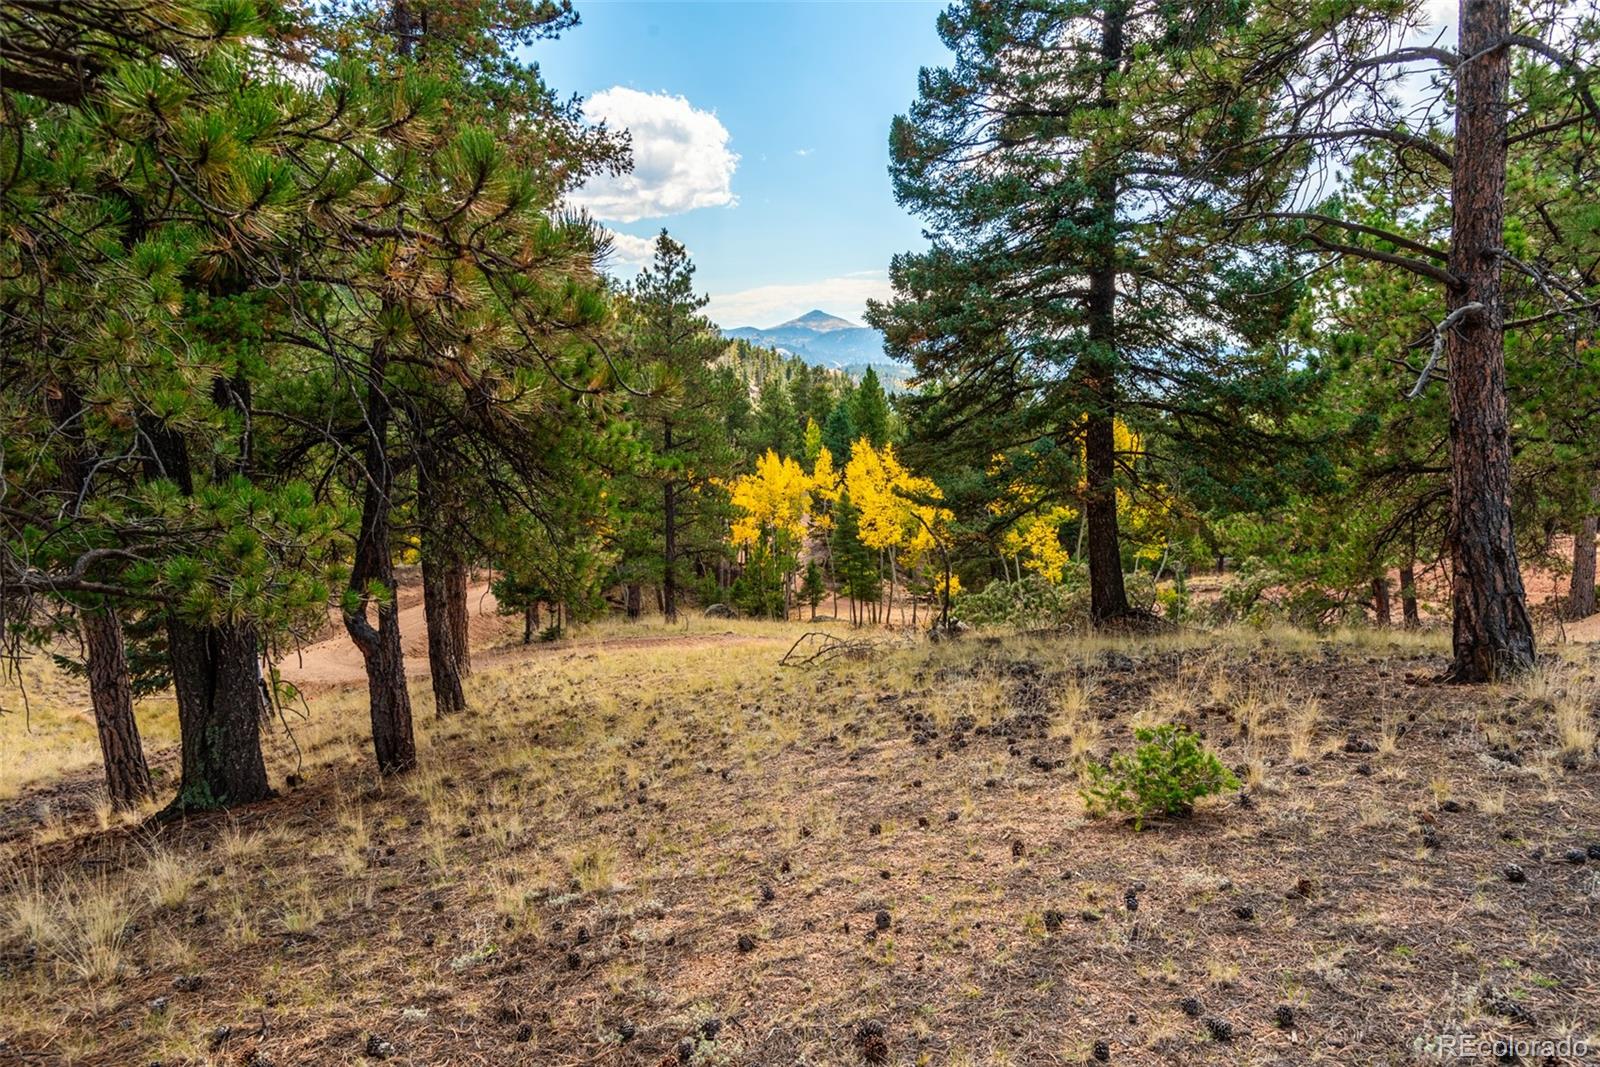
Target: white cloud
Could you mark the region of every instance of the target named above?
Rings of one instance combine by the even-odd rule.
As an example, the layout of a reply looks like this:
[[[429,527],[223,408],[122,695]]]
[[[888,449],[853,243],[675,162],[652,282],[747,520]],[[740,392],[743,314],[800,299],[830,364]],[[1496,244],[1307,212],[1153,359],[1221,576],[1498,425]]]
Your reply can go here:
[[[794,154],[799,157],[803,158],[812,155],[815,149],[810,148],[800,148],[795,150]]]
[[[730,134],[714,113],[694,108],[684,97],[661,93],[646,93],[618,85],[594,95],[584,105],[585,116],[592,121],[604,121],[614,129],[626,128],[631,134],[633,171],[619,176],[602,175],[588,182],[571,197],[574,205],[586,208],[598,218],[622,222],[672,215],[704,207],[732,205],[737,202],[730,185],[740,157],[729,149]]]
[[[885,271],[877,270],[860,272],[803,283],[766,285],[731,293],[712,294],[706,312],[719,325],[728,328],[748,326],[770,327],[817,308],[860,324],[868,298],[886,299],[893,293]]]
[[[612,274],[631,275],[651,262],[654,256],[656,240],[652,237],[641,237],[613,230],[608,230],[612,243],[612,251],[606,262]]]

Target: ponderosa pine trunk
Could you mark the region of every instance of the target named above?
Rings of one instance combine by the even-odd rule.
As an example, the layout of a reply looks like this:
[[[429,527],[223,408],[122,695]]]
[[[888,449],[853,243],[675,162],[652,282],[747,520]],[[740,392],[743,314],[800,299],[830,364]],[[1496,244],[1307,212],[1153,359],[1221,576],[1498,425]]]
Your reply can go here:
[[[1416,591],[1414,570],[1412,564],[1408,563],[1399,569],[1400,594],[1403,622],[1406,629],[1417,629],[1420,625],[1420,619]]]
[[[1507,149],[1506,130],[1510,73],[1508,0],[1461,0],[1456,122],[1452,192],[1452,231],[1448,267],[1456,282],[1446,291],[1448,312],[1478,304],[1477,311],[1464,313],[1447,335],[1452,493],[1447,541],[1452,562],[1453,662],[1447,677],[1463,683],[1492,681],[1531,667],[1534,661],[1534,639],[1514,542],[1511,505],[1511,449],[1505,379],[1504,322],[1501,277]]]
[[[435,700],[436,715],[443,716],[466,710],[456,633],[451,619],[450,590],[447,578],[450,563],[439,558],[437,546],[429,546],[425,532],[421,560],[425,621],[431,685]]]
[[[217,623],[194,622],[169,611],[166,621],[168,652],[180,729],[181,771],[177,794],[165,810],[167,816],[256,802],[271,796],[261,747],[262,691],[259,632],[255,624],[246,620]],[[140,420],[141,435],[151,449],[144,459],[146,478],[171,480],[186,497],[195,491],[187,442],[182,434],[154,420]]]
[[[369,711],[376,761],[381,774],[390,775],[412,770],[417,762],[411,707],[406,680],[391,549],[391,512],[394,477],[387,440],[392,413],[386,390],[387,351],[384,340],[374,345],[368,370],[367,395],[367,434],[362,515],[348,587],[360,598],[357,611],[344,610],[344,625],[363,658],[369,693]],[[369,602],[375,599],[378,622],[375,627],[367,615]],[[375,584],[381,595],[373,599],[367,592]]]
[[[458,675],[464,679],[472,675],[472,660],[470,640],[470,611],[468,601],[470,578],[470,569],[463,553],[458,550],[450,553],[447,558],[444,574],[447,610]]]
[[[1117,514],[1115,432],[1116,396],[1115,367],[1116,352],[1117,246],[1118,176],[1108,161],[1094,175],[1094,213],[1103,233],[1096,260],[1090,267],[1087,309],[1088,354],[1084,366],[1090,408],[1085,423],[1084,450],[1086,473],[1085,516],[1092,621],[1097,624],[1129,614],[1121,560]],[[1108,4],[1102,21],[1100,95],[1101,107],[1115,107],[1110,83],[1122,61],[1126,5],[1116,2]]]
[[[449,715],[466,710],[463,682],[470,672],[470,650],[467,631],[467,569],[465,556],[449,518],[461,510],[452,465],[432,449],[427,449],[418,466],[418,509],[420,521],[420,551],[424,596],[424,611],[431,683],[437,716]]]
[[[1392,613],[1389,582],[1387,576],[1379,576],[1372,580],[1374,615],[1376,624],[1381,627],[1388,627],[1392,625]]]
[[[133,810],[154,795],[152,780],[143,751],[133,707],[133,699],[121,620],[111,607],[101,607],[79,611],[79,627],[85,650],[85,665],[105,771],[108,796],[114,809],[120,811]]]
[[[1569,619],[1583,619],[1597,612],[1596,583],[1596,538],[1600,528],[1596,515],[1592,514],[1582,520],[1574,534],[1572,575],[1566,612]]]
[[[677,551],[676,484],[669,481],[664,488],[664,507],[665,529],[663,562],[664,567],[661,591],[662,612],[665,620],[670,623],[677,622],[677,586],[675,566]],[[668,429],[667,440],[670,448],[671,434]]]
[[[180,726],[182,770],[177,795],[167,810],[169,814],[223,808],[262,800],[271,795],[260,744],[261,708],[260,644],[257,628],[248,621],[198,626],[171,615],[166,626]]]
[[[642,587],[640,583],[633,582],[625,584],[625,610],[628,621],[637,622],[642,616]]]
[[[112,602],[79,610],[79,627],[85,653],[85,667],[104,765],[108,797],[115,811],[133,810],[154,793],[133,710],[132,688],[121,621]],[[89,495],[88,473],[92,454],[83,434],[84,405],[78,390],[69,382],[63,382],[45,400],[57,432],[71,445],[61,462],[60,483],[65,499],[81,502]]]

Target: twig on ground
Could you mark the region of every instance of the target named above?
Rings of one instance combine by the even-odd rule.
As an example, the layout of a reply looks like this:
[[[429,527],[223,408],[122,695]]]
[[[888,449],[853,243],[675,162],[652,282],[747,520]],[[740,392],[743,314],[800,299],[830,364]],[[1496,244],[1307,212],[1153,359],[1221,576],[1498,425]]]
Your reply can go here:
[[[820,631],[808,631],[800,636],[780,660],[779,666],[814,666],[838,657],[857,658],[863,657],[878,649],[880,642],[863,638],[845,639]],[[802,644],[806,646],[807,651],[801,651]]]

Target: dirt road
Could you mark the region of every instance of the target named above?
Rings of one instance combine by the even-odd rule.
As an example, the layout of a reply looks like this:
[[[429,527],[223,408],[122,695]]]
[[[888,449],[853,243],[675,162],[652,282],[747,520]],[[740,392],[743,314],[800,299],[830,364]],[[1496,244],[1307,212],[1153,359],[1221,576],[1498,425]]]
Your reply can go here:
[[[336,613],[331,613],[326,637],[290,653],[278,665],[284,679],[309,693],[350,685],[362,684],[366,681],[362,657],[344,629]],[[498,615],[496,601],[486,581],[470,583],[468,594],[469,635],[475,654],[503,646],[521,637],[522,617]],[[419,678],[428,676],[427,635],[420,581],[403,579],[397,593],[400,606],[399,622],[408,677]]]

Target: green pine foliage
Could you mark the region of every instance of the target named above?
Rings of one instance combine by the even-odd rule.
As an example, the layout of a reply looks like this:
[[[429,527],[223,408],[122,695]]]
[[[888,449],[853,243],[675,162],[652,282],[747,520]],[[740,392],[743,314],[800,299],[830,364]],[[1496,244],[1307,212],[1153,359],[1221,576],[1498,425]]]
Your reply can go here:
[[[1131,817],[1136,830],[1142,829],[1145,820],[1154,816],[1183,816],[1191,813],[1197,800],[1239,788],[1240,782],[1189,728],[1180,724],[1169,723],[1133,731],[1137,747],[1132,754],[1114,753],[1107,765],[1089,762],[1080,792],[1091,814],[1120,813]]]

